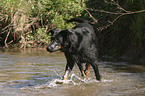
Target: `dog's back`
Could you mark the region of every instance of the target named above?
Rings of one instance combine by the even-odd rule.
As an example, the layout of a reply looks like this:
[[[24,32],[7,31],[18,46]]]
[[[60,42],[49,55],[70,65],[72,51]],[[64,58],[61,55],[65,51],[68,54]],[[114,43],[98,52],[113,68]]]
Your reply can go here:
[[[74,61],[72,62],[76,62],[78,65],[80,69],[80,70],[82,73],[82,75],[84,71],[82,69],[82,64],[80,63],[85,63],[90,64],[93,68],[95,72],[96,78],[98,80],[100,80],[101,79],[97,65],[97,59],[98,55],[97,46],[97,37],[93,27],[89,22],[90,21],[85,20],[81,18],[73,18],[67,21],[68,22],[76,22],[80,23],[76,25],[76,26],[69,30],[69,32],[70,30],[73,34],[69,36],[71,38],[69,38],[71,42],[70,41],[70,45],[73,45],[69,47],[68,50],[71,50],[67,56],[73,58]]]

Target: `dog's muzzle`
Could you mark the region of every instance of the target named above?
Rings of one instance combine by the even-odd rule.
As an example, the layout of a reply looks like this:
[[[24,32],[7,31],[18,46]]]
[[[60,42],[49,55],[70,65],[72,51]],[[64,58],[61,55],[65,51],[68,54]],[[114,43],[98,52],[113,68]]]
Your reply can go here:
[[[55,41],[53,41],[46,47],[48,48],[46,48],[48,52],[54,52],[60,50],[61,48],[60,44]]]

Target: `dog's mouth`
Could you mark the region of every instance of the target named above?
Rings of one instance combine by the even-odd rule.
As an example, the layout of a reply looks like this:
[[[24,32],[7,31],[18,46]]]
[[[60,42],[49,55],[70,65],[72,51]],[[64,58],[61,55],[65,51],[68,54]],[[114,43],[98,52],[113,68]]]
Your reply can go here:
[[[60,44],[54,41],[52,42],[48,45],[46,49],[47,49],[48,52],[54,52],[60,50],[61,48]]]

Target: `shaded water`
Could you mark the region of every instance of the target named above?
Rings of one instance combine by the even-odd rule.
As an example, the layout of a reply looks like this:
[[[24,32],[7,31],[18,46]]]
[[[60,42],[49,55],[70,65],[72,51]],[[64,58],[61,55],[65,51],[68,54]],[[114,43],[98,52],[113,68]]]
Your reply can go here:
[[[145,96],[145,67],[143,66],[132,65],[132,66],[125,62],[107,62],[103,61],[98,63],[100,72],[102,76],[102,81],[100,82],[96,81],[95,78],[92,68],[90,69],[90,73],[89,78],[84,78],[80,76],[80,73],[77,66],[75,66],[69,79],[69,80],[65,81],[65,84],[56,84],[57,81],[62,81],[61,79],[63,75],[65,67],[66,62],[63,53],[55,52],[57,53],[49,53],[45,51],[47,50],[28,49],[30,50],[0,50],[0,96]]]

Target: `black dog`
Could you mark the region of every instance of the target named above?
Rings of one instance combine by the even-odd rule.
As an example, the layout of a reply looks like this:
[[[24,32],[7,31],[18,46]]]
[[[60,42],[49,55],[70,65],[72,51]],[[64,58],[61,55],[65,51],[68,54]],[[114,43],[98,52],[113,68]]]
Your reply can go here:
[[[78,65],[80,70],[82,74],[82,76],[87,77],[85,76],[89,74],[89,67],[90,65],[93,67],[97,81],[101,79],[100,76],[97,64],[97,54],[98,56],[97,47],[96,41],[97,43],[97,38],[93,28],[88,22],[89,21],[84,20],[80,18],[73,18],[67,21],[68,22],[77,22],[81,23],[77,25],[76,26],[69,30],[62,30],[54,29],[50,31],[52,36],[51,37],[51,42],[48,46],[47,49],[47,51],[52,52],[54,52],[58,50],[62,50],[64,53],[66,57],[67,61],[65,72],[63,79],[64,80],[66,80],[68,77],[71,71],[72,70],[75,63]],[[85,63],[86,63],[86,68],[84,71],[82,64]],[[62,47],[59,47],[60,46]]]

